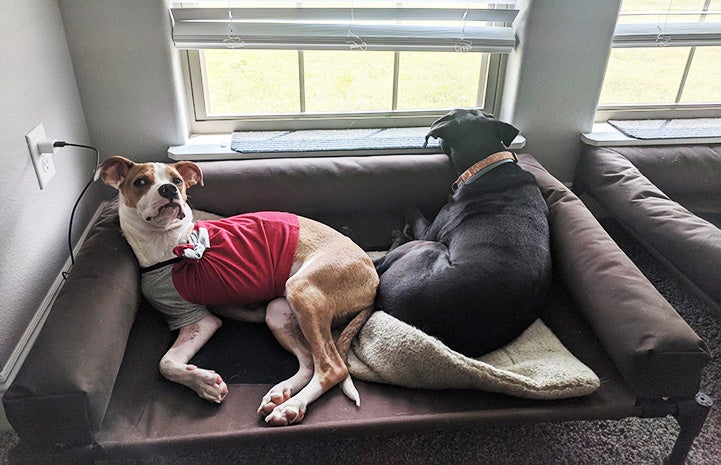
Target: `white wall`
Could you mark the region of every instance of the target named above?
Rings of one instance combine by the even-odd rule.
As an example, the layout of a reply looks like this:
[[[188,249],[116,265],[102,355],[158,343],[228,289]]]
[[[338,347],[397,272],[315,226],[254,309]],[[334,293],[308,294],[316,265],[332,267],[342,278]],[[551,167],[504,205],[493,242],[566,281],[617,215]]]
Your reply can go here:
[[[80,93],[91,137],[98,145],[105,157],[115,154],[123,155],[138,161],[166,160],[168,146],[183,144],[188,137],[188,125],[185,113],[184,95],[178,55],[170,38],[171,26],[168,8],[171,0],[58,0],[64,22]]]
[[[550,172],[563,181],[572,181],[577,160],[581,149],[580,134],[591,130],[607,61],[620,0],[518,0],[516,4],[521,11],[514,24],[519,44],[509,57],[500,118],[512,123],[519,128],[528,141],[524,151],[533,154]]]
[[[6,376],[13,367],[8,363],[45,297],[69,256],[66,244],[67,228],[71,210],[75,201],[94,169],[94,154],[79,149],[65,148],[54,156],[57,174],[44,190],[40,190],[25,140],[25,134],[42,121],[49,137],[88,145],[90,140],[71,62],[59,9],[55,0],[0,0],[0,320],[0,368]],[[93,188],[79,209],[79,216],[74,229],[75,242],[100,202],[99,190]]]

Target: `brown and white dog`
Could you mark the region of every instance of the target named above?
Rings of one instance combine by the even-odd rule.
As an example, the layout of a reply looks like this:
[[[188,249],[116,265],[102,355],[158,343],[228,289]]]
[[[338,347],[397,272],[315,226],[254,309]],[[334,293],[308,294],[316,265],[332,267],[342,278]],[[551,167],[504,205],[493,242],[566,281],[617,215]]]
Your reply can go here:
[[[344,393],[359,406],[360,400],[344,361],[350,341],[372,312],[379,279],[373,264],[366,254],[348,238],[324,224],[299,216],[283,214],[294,220],[297,243],[291,242],[295,249],[284,287],[265,306],[265,320],[279,343],[299,359],[300,369],[295,375],[271,388],[262,400],[258,412],[271,425],[286,425],[302,421],[308,405],[339,382]],[[202,172],[197,164],[185,160],[174,164],[154,163],[135,163],[123,157],[114,156],[103,162],[95,177],[119,191],[119,215],[122,232],[132,248],[142,268],[156,270],[164,267],[171,269],[187,259],[176,257],[178,247],[188,243],[196,227],[185,191],[192,186],[203,183]],[[177,340],[160,361],[160,371],[168,379],[191,388],[203,399],[220,403],[228,392],[227,386],[216,372],[187,364],[222,324],[217,315],[239,319],[247,319],[248,312],[237,305],[245,305],[246,296],[238,296],[238,302],[225,302],[223,307],[206,309],[191,323],[180,327]],[[331,327],[347,324],[337,344],[332,341]],[[152,288],[143,282],[143,293],[152,304],[156,300]],[[212,233],[208,250],[214,248]]]

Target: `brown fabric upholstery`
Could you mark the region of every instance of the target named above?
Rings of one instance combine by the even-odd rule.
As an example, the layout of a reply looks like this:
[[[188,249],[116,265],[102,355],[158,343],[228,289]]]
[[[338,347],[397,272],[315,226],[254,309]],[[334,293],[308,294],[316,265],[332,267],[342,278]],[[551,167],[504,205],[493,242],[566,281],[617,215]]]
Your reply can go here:
[[[230,392],[221,405],[211,405],[186,388],[162,379],[157,363],[174,339],[161,316],[138,297],[138,266],[118,230],[116,207],[111,204],[93,229],[27,361],[3,399],[8,417],[25,447],[35,450],[80,451],[115,457],[145,456],[158,452],[262,445],[334,433],[335,437],[374,433],[585,419],[621,418],[642,413],[636,403],[641,396],[690,396],[698,386],[701,366],[710,358],[707,349],[612,242],[574,194],[547,173],[531,156],[523,156],[520,163],[536,176],[549,206],[556,278],[541,317],[565,345],[604,381],[598,391],[587,397],[555,401],[533,401],[477,391],[428,391],[357,382],[363,405],[357,409],[336,387],[313,404],[302,424],[287,428],[269,428],[255,413],[261,397],[272,384],[295,372],[296,362],[278,346],[265,326],[228,321],[193,361],[218,371],[228,383]],[[282,209],[352,226],[367,246],[387,247],[391,227],[401,225],[403,208],[417,204],[432,214],[445,202],[454,178],[445,156],[413,156],[205,163],[206,188],[191,190],[194,207],[226,215],[256,209]]]
[[[536,176],[548,204],[554,262],[569,290],[606,351],[610,354],[629,386],[641,397],[665,397],[680,394],[689,396],[698,391],[698,379],[691,381],[708,361],[706,345],[649,282],[633,263],[616,245],[578,198],[540,166],[537,161],[523,159],[524,166]]]
[[[91,231],[76,258],[76,263],[61,290],[34,345],[12,385],[3,398],[7,418],[19,436],[32,443],[74,445],[92,442],[100,429],[114,386],[128,338],[140,300],[138,265],[127,242],[120,234],[116,207],[112,204],[101,216]]]
[[[429,217],[433,217],[446,202],[450,191],[449,187],[456,178],[445,155],[398,155],[384,156],[226,161],[200,163],[207,181],[205,187],[193,187],[189,192],[193,208],[210,211],[224,216],[251,211],[266,210],[289,211],[321,221],[338,229],[344,226],[353,230],[360,245],[369,250],[382,250],[389,246],[391,229],[402,227],[404,209],[419,205]]]
[[[708,271],[721,268],[721,230],[696,214],[721,211],[721,146],[691,146],[687,147],[652,147],[648,148],[626,147],[603,148],[593,147],[585,148],[578,166],[575,189],[592,197],[601,207],[618,220],[657,256],[681,276],[721,315],[721,274]],[[680,204],[683,199],[687,205]]]
[[[671,199],[683,205],[688,209],[695,212],[721,212],[721,145],[678,145],[676,146],[651,146],[596,149],[600,152],[610,151],[618,153],[628,160],[652,183]]]

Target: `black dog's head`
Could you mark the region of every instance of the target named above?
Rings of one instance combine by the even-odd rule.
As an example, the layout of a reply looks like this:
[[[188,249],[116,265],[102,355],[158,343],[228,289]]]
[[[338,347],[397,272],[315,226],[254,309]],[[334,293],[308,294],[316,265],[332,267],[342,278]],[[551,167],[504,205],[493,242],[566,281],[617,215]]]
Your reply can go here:
[[[425,138],[427,144],[429,137],[439,138],[442,150],[449,156],[452,163],[459,174],[477,162],[496,152],[505,151],[519,132],[516,128],[509,124],[496,119],[491,115],[476,109],[455,109],[434,122]]]

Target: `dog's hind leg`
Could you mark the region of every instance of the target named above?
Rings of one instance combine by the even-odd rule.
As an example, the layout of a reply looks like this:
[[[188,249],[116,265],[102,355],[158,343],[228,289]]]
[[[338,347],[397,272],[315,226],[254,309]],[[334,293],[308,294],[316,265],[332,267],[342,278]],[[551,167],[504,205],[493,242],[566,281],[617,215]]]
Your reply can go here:
[[[317,399],[325,392],[333,386],[344,380],[348,375],[348,371],[333,341],[331,332],[332,310],[333,302],[321,291],[315,286],[309,283],[304,283],[304,287],[293,292],[290,279],[286,287],[288,300],[311,353],[313,368],[313,374],[308,384],[283,403],[279,405],[266,417],[265,421],[272,425],[281,426],[300,422],[304,416],[308,405]]]
[[[277,341],[287,350],[297,357],[299,364],[299,370],[294,376],[276,385],[264,396],[258,409],[258,413],[262,415],[268,415],[279,405],[287,401],[294,394],[298,392],[309,382],[313,375],[313,360],[297,321],[290,306],[285,298],[278,298],[268,304],[265,317],[266,323],[273,333]]]
[[[367,258],[363,260],[346,262],[340,260],[334,255],[319,255],[312,258],[304,269],[291,277],[286,284],[286,298],[292,309],[312,357],[314,371],[311,379],[305,387],[285,402],[274,409],[266,418],[266,422],[273,425],[285,425],[301,421],[305,413],[307,406],[336,384],[343,383],[344,391],[358,405],[359,399],[357,392],[350,381],[346,381],[349,376],[348,369],[332,337],[331,328],[333,324],[345,324],[364,309],[372,306],[378,279]]]
[[[332,387],[343,382],[346,393],[357,403],[359,397],[356,390],[350,386],[348,369],[333,339],[331,331],[332,326],[346,324],[365,309],[373,305],[379,280],[369,256],[346,237],[334,233],[328,226],[302,217],[298,217],[300,228],[298,245],[294,259],[303,264],[290,276],[285,285],[285,296],[299,327],[312,359],[313,374],[309,382],[289,399],[276,407],[266,418],[266,422],[272,425],[286,425],[303,420],[307,406]]]

